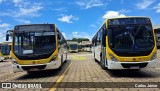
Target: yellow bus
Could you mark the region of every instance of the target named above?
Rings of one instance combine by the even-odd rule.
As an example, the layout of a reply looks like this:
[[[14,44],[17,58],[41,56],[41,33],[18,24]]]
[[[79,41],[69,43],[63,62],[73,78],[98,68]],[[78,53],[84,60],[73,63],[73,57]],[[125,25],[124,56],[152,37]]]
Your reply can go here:
[[[156,29],[154,29],[155,34],[156,38],[157,48],[160,48],[160,28]]]
[[[29,73],[35,71],[45,70],[54,69],[61,69],[62,64],[67,60],[67,51],[68,53],[67,47],[67,43],[65,39],[58,29],[55,24],[31,24],[27,25],[18,25],[14,27],[14,30],[10,31],[12,30],[7,31],[6,37],[6,41],[10,40],[9,39],[9,36],[12,36],[12,45],[11,52],[13,67],[13,71],[16,72],[22,71],[26,71]]]
[[[11,46],[11,42],[2,42],[4,43],[0,43],[0,60],[2,61],[7,60],[11,58],[10,54]]]
[[[82,41],[83,46],[83,50],[87,52],[91,52],[92,50],[91,51],[92,47],[92,42],[90,41]]]
[[[105,20],[105,21],[93,38],[92,40],[94,48],[94,55],[95,61],[99,61],[102,69],[107,69],[105,68],[112,69],[134,69],[139,70],[140,68],[151,67],[155,67],[158,61],[157,58],[157,54],[156,39],[154,34],[154,30],[152,26],[152,24],[150,18],[146,17],[118,17],[116,18],[110,18]]]
[[[78,46],[78,50],[79,52],[83,50],[82,47],[82,43],[79,43]]]
[[[74,41],[70,41],[68,42],[69,46],[69,50],[70,54],[72,52],[78,52],[78,42]]]

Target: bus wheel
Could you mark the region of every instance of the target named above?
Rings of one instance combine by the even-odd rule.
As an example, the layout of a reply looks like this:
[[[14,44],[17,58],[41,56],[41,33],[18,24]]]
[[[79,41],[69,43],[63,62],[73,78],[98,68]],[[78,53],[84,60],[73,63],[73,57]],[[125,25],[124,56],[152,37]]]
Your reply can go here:
[[[133,71],[137,72],[141,70],[139,69],[132,69],[132,71]]]
[[[62,70],[62,63],[58,69],[57,68],[58,71]]]
[[[61,64],[59,68],[57,69],[58,71],[62,70],[63,59],[61,55]]]
[[[96,58],[95,57],[95,52],[94,54],[94,58],[95,62],[98,62]]]
[[[94,58],[95,62],[98,62],[97,59]]]
[[[103,60],[101,55],[100,60],[100,64],[102,69],[105,70],[106,70],[106,68],[104,64],[103,63],[104,58]]]
[[[67,61],[67,52],[66,54],[66,58],[64,62],[65,64]]]
[[[31,71],[27,71],[28,74],[33,74],[35,72]]]

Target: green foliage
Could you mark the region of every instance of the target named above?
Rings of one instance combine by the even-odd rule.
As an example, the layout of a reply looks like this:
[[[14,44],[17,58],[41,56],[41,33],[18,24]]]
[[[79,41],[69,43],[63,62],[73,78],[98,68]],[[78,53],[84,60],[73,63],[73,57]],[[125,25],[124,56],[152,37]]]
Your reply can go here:
[[[89,41],[89,39],[87,38],[74,38],[71,40],[66,40],[69,41],[77,41],[79,43],[83,41]]]

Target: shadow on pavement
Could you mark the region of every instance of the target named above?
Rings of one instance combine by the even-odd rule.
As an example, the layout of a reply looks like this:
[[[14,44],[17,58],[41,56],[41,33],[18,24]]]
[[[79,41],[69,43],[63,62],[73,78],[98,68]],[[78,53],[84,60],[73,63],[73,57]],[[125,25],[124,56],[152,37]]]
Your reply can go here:
[[[0,61],[0,63],[8,62],[10,61],[5,61],[7,60],[3,61]]]
[[[20,77],[15,80],[23,80],[27,79],[38,78],[51,77],[61,75],[69,65],[71,62],[72,61],[68,60],[62,65],[62,69],[60,70],[55,69],[53,70],[49,70],[39,71],[27,74]]]
[[[156,71],[151,71],[154,69],[150,70],[152,69],[148,69],[144,70],[146,69],[135,70],[131,70],[127,69],[129,70],[106,70],[107,74],[108,72],[110,76],[115,77],[123,77],[138,78],[155,78],[160,77],[160,73],[159,75]]]
[[[157,72],[155,68],[141,68],[143,69],[136,70],[130,69],[116,70],[110,70],[106,69],[105,71],[112,77],[124,77],[129,78],[127,77],[134,78],[156,78],[160,77],[160,73],[158,71]],[[95,62],[100,66],[101,67],[99,62]],[[101,70],[103,70],[102,68]]]

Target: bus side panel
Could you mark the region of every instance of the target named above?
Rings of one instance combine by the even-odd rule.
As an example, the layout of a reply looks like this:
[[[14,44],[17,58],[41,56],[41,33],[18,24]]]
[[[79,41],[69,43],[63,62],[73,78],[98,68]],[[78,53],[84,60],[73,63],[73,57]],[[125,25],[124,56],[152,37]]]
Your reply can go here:
[[[101,49],[101,45],[97,45],[96,47],[95,45],[95,58],[99,61],[100,61],[100,57]]]
[[[160,34],[156,34],[156,36],[157,48],[160,48]]]

